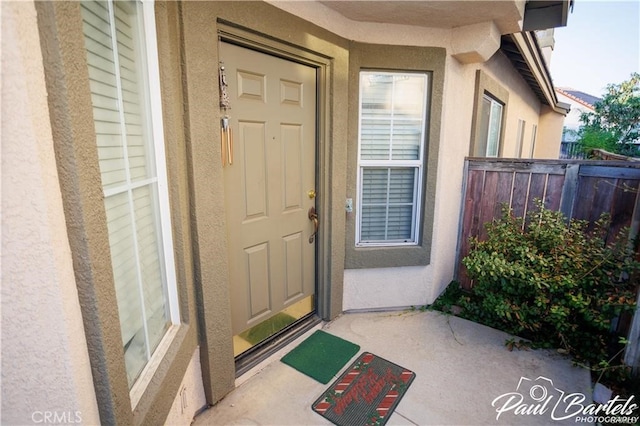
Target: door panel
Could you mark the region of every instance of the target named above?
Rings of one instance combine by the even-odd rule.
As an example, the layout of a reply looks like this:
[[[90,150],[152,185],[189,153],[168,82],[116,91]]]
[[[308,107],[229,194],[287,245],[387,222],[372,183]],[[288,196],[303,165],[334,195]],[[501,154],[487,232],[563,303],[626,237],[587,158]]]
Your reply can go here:
[[[250,311],[247,315],[251,318],[255,318],[265,313],[269,312],[270,307],[269,298],[271,285],[269,278],[269,243],[265,243],[244,249],[245,255],[244,263],[246,267],[245,275],[248,279]]]
[[[308,241],[315,227],[308,217],[309,208],[315,207],[315,199],[308,196],[309,191],[315,190],[316,157],[316,69],[311,67],[227,43],[221,43],[221,58],[225,65],[231,109],[228,114],[235,138],[233,164],[224,167],[225,185],[234,343],[236,355],[314,309],[315,275],[315,244]]]
[[[303,273],[303,261],[302,257],[303,249],[303,243],[302,232],[283,237],[284,254],[285,280],[284,284],[286,289],[285,298],[285,303],[290,301],[297,296],[304,293],[303,284],[304,280]]]
[[[238,153],[242,153],[242,162],[235,166],[242,168],[242,174],[244,185],[243,191],[245,199],[244,202],[244,222],[261,218],[267,218],[267,183],[265,157],[266,149],[265,145],[266,139],[266,134],[265,123],[239,122],[239,148]],[[236,186],[238,182],[232,182],[232,185]]]

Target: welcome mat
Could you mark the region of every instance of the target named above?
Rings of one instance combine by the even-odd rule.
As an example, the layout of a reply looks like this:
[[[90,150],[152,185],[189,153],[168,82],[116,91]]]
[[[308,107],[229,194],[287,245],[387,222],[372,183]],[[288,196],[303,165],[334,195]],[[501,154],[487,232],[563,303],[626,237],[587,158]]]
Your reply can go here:
[[[329,388],[320,398],[313,403],[312,409],[338,426],[369,425],[381,426],[385,424],[415,378],[415,373],[368,352],[364,352]]]
[[[360,347],[357,345],[323,331],[318,330],[281,359],[282,362],[311,377],[323,384],[327,384],[354,355],[359,351]]]

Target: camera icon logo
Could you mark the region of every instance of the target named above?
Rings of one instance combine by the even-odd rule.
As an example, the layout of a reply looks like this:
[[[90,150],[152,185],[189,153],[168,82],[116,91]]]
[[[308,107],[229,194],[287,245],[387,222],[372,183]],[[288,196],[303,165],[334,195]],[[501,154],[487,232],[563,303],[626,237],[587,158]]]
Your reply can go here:
[[[496,420],[504,413],[511,412],[516,415],[523,416],[538,416],[553,413],[562,400],[565,393],[554,385],[552,380],[543,376],[540,376],[534,380],[525,377],[521,377],[516,388],[516,392],[509,392],[499,396],[493,400],[492,406],[496,408],[497,415]]]
[[[534,380],[522,376],[515,390],[524,396],[524,402],[529,399],[530,404],[542,404],[545,409],[551,408],[561,401],[565,392],[555,386],[552,380],[543,376],[540,376]]]

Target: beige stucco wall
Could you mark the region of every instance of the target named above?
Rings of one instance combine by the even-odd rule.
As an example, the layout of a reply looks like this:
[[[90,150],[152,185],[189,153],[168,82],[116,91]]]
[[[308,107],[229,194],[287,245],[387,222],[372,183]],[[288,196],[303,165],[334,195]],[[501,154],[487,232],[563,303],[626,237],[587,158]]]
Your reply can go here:
[[[526,121],[522,149],[522,158],[528,158],[531,146],[533,124],[539,125],[540,102],[520,74],[516,72],[508,58],[501,52],[497,52],[492,58],[480,67],[486,73],[499,82],[509,93],[509,99],[503,124],[504,130],[502,144],[501,157],[512,158],[517,157],[517,141],[518,119]],[[539,136],[539,127],[536,145],[545,144]]]
[[[184,425],[190,425],[196,413],[206,407],[207,403],[202,380],[202,368],[200,360],[200,350],[198,346],[193,354],[167,417],[164,423],[167,426]]]
[[[498,83],[508,94],[508,103],[504,119],[502,157],[515,157],[518,118],[526,121],[522,152],[527,158],[531,146],[532,124],[539,125],[540,102],[524,80],[515,70],[507,57],[499,51],[485,63],[464,65],[450,55],[451,49],[450,45],[447,52],[440,135],[429,135],[439,141],[437,176],[428,177],[437,180],[431,250],[429,265],[397,268],[345,269],[344,288],[344,310],[353,310],[395,308],[431,304],[454,278],[464,158],[469,155],[476,91],[476,71],[481,70]],[[447,46],[447,39],[436,37],[431,40],[420,39],[423,46],[432,41],[435,46]],[[354,163],[347,167],[355,167]]]
[[[35,8],[33,2],[2,2],[2,26],[2,270],[2,424],[72,423],[99,424],[99,418],[77,292],[58,179],[48,108]]]
[[[535,147],[534,158],[545,159],[555,159],[559,158],[561,138],[562,138],[562,132],[565,116],[544,105],[541,110],[538,133],[538,141]]]
[[[462,200],[461,194],[464,159],[468,154],[474,101],[476,65],[463,65],[452,57],[447,57],[447,72],[445,76],[445,100],[443,114],[443,135],[440,150],[438,182],[433,230],[433,238],[431,260],[433,266],[432,275],[426,279],[430,285],[428,296],[424,303],[431,304],[453,279],[456,255],[459,214]]]

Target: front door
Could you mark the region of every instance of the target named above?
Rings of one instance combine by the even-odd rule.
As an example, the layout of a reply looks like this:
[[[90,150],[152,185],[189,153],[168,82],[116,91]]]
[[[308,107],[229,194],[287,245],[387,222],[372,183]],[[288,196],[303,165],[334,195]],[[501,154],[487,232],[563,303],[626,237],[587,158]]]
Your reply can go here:
[[[315,310],[315,266],[316,246],[313,234],[317,225],[310,216],[310,209],[315,209],[316,169],[316,68],[228,43],[222,42],[220,57],[224,64],[231,108],[229,114],[233,141],[224,171],[227,217],[234,352],[236,356],[277,333]]]

